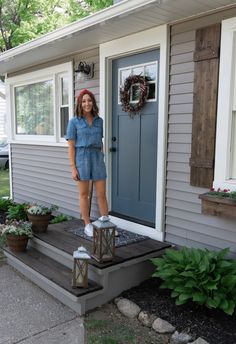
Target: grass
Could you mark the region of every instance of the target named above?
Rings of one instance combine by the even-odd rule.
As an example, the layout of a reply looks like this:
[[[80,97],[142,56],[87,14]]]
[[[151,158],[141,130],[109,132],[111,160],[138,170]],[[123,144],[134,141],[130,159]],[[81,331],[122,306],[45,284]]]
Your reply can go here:
[[[1,169],[0,170],[0,197],[9,196],[10,196],[10,192],[9,177],[9,170]]]
[[[86,329],[88,333],[88,344],[123,344],[127,343],[131,344],[135,344],[135,338],[133,334],[132,330],[124,325],[123,326],[112,324],[107,320],[103,320],[92,318],[94,317],[89,317],[86,322]]]

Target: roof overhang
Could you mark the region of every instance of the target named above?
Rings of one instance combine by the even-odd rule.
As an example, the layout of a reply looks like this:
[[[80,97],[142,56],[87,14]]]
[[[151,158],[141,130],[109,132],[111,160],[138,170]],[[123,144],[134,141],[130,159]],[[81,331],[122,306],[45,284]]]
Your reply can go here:
[[[97,47],[103,43],[157,26],[185,19],[194,16],[199,15],[231,6],[236,4],[236,0],[152,0],[124,0],[112,6],[50,33],[0,54],[0,74],[2,75],[15,72],[36,65],[92,48]]]

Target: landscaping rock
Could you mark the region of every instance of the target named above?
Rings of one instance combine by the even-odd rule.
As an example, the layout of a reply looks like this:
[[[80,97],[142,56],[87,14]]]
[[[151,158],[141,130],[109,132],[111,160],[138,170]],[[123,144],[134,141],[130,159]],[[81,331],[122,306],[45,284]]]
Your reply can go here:
[[[114,299],[114,304],[117,305],[118,301],[122,300],[124,298],[120,297],[118,297]]]
[[[161,333],[173,333],[175,331],[175,327],[173,326],[168,322],[160,318],[158,318],[153,322],[152,327],[156,332]]]
[[[154,322],[155,318],[155,316],[150,314],[149,313],[145,311],[141,311],[138,316],[138,319],[144,326],[151,327],[153,322]]]
[[[188,344],[192,339],[193,338],[189,335],[185,333],[180,333],[177,331],[175,331],[173,335],[171,337],[170,344]]]
[[[203,339],[204,338],[199,337],[198,339],[193,342],[190,343],[192,344],[210,344],[208,342]]]
[[[141,309],[140,308],[140,307],[133,302],[127,299],[123,298],[117,302],[117,306],[120,312],[124,315],[129,318],[133,318],[137,317]]]

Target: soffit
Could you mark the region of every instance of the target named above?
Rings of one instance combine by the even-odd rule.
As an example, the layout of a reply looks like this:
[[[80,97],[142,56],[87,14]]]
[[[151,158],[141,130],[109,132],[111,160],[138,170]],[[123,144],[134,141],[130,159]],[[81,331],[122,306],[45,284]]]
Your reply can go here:
[[[169,23],[205,13],[236,4],[236,0],[146,0],[141,1],[127,0],[98,13],[70,25],[62,29],[58,30],[0,54],[0,74],[11,73],[36,65],[92,48],[97,47],[103,43],[157,26]],[[133,9],[131,7],[133,2]]]

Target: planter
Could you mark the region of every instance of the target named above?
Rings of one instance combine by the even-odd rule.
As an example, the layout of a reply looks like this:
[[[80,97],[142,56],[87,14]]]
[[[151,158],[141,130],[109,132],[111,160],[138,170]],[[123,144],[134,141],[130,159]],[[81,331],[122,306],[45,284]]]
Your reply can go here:
[[[7,235],[7,244],[10,250],[14,252],[21,252],[25,250],[27,246],[28,240],[28,236],[26,235]]]
[[[32,228],[33,232],[38,233],[43,233],[47,231],[48,225],[51,218],[51,213],[49,213],[45,215],[35,215],[27,213],[29,221],[32,223]]]
[[[236,201],[232,200],[233,199],[221,198],[214,195],[204,194],[202,194],[198,196],[201,200],[202,208],[202,213],[208,215],[218,216],[223,217],[232,217],[236,218]]]

